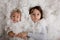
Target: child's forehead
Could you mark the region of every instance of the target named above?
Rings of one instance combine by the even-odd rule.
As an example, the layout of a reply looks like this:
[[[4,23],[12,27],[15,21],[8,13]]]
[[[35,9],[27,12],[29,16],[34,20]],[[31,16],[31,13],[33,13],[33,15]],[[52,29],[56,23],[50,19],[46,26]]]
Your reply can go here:
[[[35,11],[36,10],[38,10],[39,12],[39,10],[35,8],[36,9],[32,9],[31,12],[31,13]]]
[[[41,12],[37,9],[35,9],[30,13],[39,13]]]
[[[10,15],[21,15],[21,13],[15,12]]]
[[[33,11],[34,11],[38,10],[39,11],[38,9],[34,9]]]

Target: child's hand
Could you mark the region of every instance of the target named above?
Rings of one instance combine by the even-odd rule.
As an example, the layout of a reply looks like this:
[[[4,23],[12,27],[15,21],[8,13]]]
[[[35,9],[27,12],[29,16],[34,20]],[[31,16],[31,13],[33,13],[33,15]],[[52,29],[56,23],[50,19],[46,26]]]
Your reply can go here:
[[[19,33],[15,36],[18,37],[22,38],[22,33]]]
[[[28,34],[27,32],[22,32],[22,38],[26,38]]]
[[[11,30],[8,34],[10,37],[14,37],[15,33],[14,34]]]
[[[27,37],[27,32],[24,32],[17,34],[16,37],[24,38]]]

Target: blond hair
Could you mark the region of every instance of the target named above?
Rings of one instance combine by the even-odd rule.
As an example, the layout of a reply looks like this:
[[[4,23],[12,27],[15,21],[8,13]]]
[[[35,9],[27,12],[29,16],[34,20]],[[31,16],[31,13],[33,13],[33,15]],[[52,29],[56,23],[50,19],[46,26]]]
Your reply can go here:
[[[17,9],[12,10],[11,15],[10,15],[11,17],[14,13],[18,12],[16,13],[21,14],[21,11],[20,10],[16,8]]]

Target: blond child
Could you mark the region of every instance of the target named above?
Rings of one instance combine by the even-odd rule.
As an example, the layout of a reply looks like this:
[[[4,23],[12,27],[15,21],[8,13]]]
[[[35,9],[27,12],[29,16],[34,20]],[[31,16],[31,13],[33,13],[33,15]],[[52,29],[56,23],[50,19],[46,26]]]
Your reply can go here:
[[[22,21],[22,15],[20,10],[18,9],[14,9],[16,10],[12,10],[10,17],[10,19],[6,22],[8,22],[5,28],[5,32],[6,31],[9,38],[9,40],[27,40],[27,31],[26,33],[27,26],[26,26],[24,21]]]

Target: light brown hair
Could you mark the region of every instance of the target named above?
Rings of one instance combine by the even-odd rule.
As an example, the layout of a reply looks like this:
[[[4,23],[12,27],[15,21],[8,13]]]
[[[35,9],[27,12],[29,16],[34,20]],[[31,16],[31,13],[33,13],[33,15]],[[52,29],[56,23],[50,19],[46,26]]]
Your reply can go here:
[[[10,17],[15,13],[17,12],[17,13],[21,15],[21,11],[19,9],[15,9],[13,10],[12,11]]]

